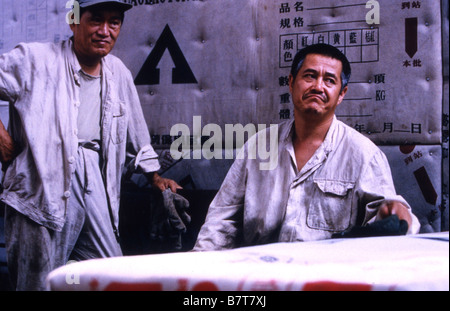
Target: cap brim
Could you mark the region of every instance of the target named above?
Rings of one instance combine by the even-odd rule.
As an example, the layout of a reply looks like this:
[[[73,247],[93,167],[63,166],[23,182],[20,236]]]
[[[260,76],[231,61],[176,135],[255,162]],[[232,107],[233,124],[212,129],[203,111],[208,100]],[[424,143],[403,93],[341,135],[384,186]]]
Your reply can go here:
[[[120,8],[124,11],[126,11],[132,8],[133,6],[132,4],[128,4],[123,2],[117,1],[103,1],[99,0],[101,1],[93,1],[89,3],[81,3],[78,5],[82,8],[86,8],[88,7],[95,6],[105,4],[110,4]]]

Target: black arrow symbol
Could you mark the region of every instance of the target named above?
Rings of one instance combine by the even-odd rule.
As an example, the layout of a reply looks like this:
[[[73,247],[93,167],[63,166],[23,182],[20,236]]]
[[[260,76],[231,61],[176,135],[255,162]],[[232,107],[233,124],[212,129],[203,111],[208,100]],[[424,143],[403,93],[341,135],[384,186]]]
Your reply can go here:
[[[423,166],[415,171],[414,170],[414,175],[424,197],[426,202],[431,204],[434,205],[436,204],[438,195],[437,194],[434,187],[426,170]]]
[[[198,83],[176,40],[169,26],[166,25],[161,35],[157,41],[154,47],[135,79],[135,85],[155,85],[160,83],[160,71],[157,67],[165,51],[168,50],[175,66],[172,70],[172,84],[183,84]]]
[[[405,50],[408,55],[412,58],[416,53],[418,49],[418,29],[417,31],[418,23],[418,18],[416,17],[414,18],[406,18],[405,21]]]

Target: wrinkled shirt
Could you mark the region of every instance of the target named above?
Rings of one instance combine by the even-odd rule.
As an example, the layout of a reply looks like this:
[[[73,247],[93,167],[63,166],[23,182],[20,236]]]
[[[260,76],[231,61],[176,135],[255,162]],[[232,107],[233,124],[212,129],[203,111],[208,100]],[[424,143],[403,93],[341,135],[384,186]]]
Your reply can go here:
[[[257,150],[258,135],[266,134],[265,146],[269,146],[269,131],[259,132],[246,143],[230,169],[218,193],[211,204],[204,224],[200,231],[194,250],[215,250],[278,242],[310,241],[331,238],[332,234],[346,231],[355,226],[361,226],[375,220],[378,208],[386,200],[398,200],[412,210],[404,199],[396,194],[387,158],[379,148],[367,138],[334,117],[325,139],[305,166],[298,172],[292,140],[295,125],[292,120],[278,125],[278,156],[276,168],[272,170],[261,170],[260,164],[264,161],[259,157],[249,157],[249,150]],[[414,223],[409,229],[409,233],[417,233],[420,226],[416,217],[411,213]]]
[[[96,77],[87,74],[82,70],[79,71],[80,83],[80,105],[78,109],[77,125],[79,142],[86,142],[101,141],[101,126],[100,122],[101,118],[101,75]]]
[[[74,53],[71,39],[57,44],[49,43],[34,43],[20,44],[13,50],[0,56],[0,99],[10,102],[9,131],[20,152],[7,169],[3,178],[3,192],[0,197],[4,202],[38,223],[54,230],[61,230],[64,224],[66,209],[71,196],[70,189],[78,147],[77,115],[80,104],[80,65]],[[131,157],[131,166],[144,172],[154,172],[160,168],[157,156],[150,144],[150,138],[131,73],[117,57],[109,55],[102,59],[102,95],[101,140],[100,150],[103,161],[101,169],[110,206],[113,223],[117,229],[120,192],[120,181],[127,156]]]

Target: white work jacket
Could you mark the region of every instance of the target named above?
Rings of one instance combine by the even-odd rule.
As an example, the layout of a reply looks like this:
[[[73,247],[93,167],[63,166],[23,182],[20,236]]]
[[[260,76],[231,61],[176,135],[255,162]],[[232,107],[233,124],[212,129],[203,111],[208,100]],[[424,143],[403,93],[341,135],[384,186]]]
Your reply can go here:
[[[265,146],[270,146],[270,129],[259,132],[247,142],[230,169],[217,195],[210,206],[205,223],[200,232],[194,249],[199,251],[222,249],[278,242],[310,241],[330,238],[335,233],[347,231],[354,226],[361,225],[374,220],[378,209],[385,200],[397,200],[410,207],[402,197],[396,194],[388,161],[382,151],[366,137],[334,117],[333,121],[324,141],[304,167],[298,172],[292,140],[294,125],[293,120],[282,123],[278,129],[278,157],[274,170],[261,170],[261,163],[266,162],[256,152],[256,158],[249,156],[249,150],[258,150],[259,136],[264,134]],[[417,233],[420,225],[416,217],[411,213],[414,223],[409,229],[409,233]]]
[[[70,188],[78,148],[77,123],[78,108],[80,104],[80,65],[73,50],[71,39],[58,43],[33,43],[21,44],[11,51],[0,56],[0,99],[10,102],[9,130],[20,152],[4,173],[1,200],[38,223],[54,230],[60,230],[64,224],[67,205],[71,195]],[[130,72],[118,58],[111,54],[102,59],[102,105],[101,128],[101,155],[104,163],[101,168],[113,218],[113,222],[117,229],[120,194],[120,181],[127,155],[132,157],[135,168],[139,168],[144,172],[154,172],[160,168],[157,156],[150,144],[150,138],[136,89]]]

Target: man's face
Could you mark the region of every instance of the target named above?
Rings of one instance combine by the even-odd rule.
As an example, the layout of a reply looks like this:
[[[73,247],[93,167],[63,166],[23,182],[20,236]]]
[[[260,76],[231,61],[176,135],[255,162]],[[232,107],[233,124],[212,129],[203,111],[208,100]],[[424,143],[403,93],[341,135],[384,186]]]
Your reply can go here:
[[[88,59],[97,59],[106,56],[111,51],[114,46],[121,29],[121,11],[114,9],[99,9],[95,10],[88,10],[81,15],[80,24],[70,24],[74,35],[74,48],[78,55]]]
[[[292,76],[289,77],[291,95],[293,100],[295,111],[303,116],[307,116],[311,118],[318,118],[324,120],[333,116],[336,108],[342,101],[348,88],[346,86],[341,92],[341,79],[342,63],[338,60],[330,57],[317,54],[309,54],[306,57],[294,81]]]

